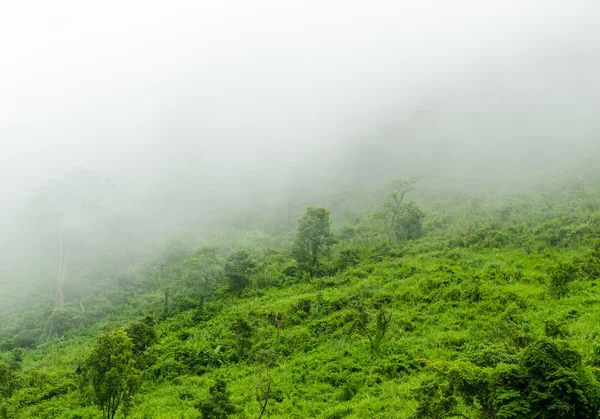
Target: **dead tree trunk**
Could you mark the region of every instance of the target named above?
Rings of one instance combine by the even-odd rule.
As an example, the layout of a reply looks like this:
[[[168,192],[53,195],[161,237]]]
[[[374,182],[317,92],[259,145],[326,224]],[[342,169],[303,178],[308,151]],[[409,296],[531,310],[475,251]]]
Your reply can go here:
[[[64,244],[63,234],[61,230],[60,241],[60,253],[57,283],[56,306],[64,306],[64,282],[66,274],[66,265],[69,251],[67,246],[66,248]]]

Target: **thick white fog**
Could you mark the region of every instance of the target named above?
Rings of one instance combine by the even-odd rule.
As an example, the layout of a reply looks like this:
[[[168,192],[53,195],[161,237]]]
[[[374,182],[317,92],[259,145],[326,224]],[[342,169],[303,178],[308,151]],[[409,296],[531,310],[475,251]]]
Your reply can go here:
[[[509,175],[527,182],[527,176],[559,175],[598,166],[600,124],[596,114],[600,104],[600,4],[593,0],[383,1],[191,1],[102,2],[6,0],[0,7],[0,184],[4,227],[26,239],[21,246],[30,250],[27,233],[42,231],[38,219],[44,211],[58,214],[46,236],[49,243],[55,243],[57,231],[68,227],[89,241],[111,244],[108,225],[133,240],[147,240],[144,228],[173,232],[185,222],[237,216],[247,207],[284,203],[288,197],[336,183],[364,186],[385,184],[390,178],[418,175],[431,179],[487,180]],[[23,201],[39,195],[53,179],[61,179],[56,190],[71,190],[54,204]],[[87,199],[103,203],[92,227],[86,224],[92,215],[63,208]],[[112,187],[105,190],[85,187],[106,180]],[[4,247],[16,247],[7,238]]]
[[[559,83],[582,72],[589,76],[582,93],[596,88],[592,68],[598,69],[598,6],[592,1],[462,1],[449,3],[436,1],[360,2],[309,1],[300,3],[271,1],[179,1],[134,2],[4,1],[0,15],[1,63],[0,134],[2,141],[2,188],[15,193],[72,168],[90,168],[145,179],[199,168],[215,181],[227,184],[262,171],[286,177],[290,164],[301,171],[309,154],[330,162],[352,137],[368,136],[400,118],[429,99],[442,101],[455,115],[463,102],[491,101],[508,76],[512,95],[555,103],[577,99]],[[469,125],[468,115],[458,115],[449,123]],[[513,112],[504,101],[494,112]],[[522,118],[544,118],[543,109],[537,109],[537,115],[522,115]],[[406,138],[408,147],[418,143],[419,138]],[[486,78],[499,85],[485,87]],[[484,83],[485,97],[476,90]]]

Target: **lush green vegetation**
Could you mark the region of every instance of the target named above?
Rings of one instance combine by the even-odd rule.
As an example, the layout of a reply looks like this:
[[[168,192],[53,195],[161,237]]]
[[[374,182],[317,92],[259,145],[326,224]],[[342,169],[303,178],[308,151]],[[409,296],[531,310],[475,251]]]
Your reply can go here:
[[[597,418],[600,407],[600,292],[600,184],[585,182],[510,194],[446,194],[435,200],[421,194],[418,203],[407,201],[418,193],[416,179],[394,182],[390,191],[364,212],[347,210],[362,198],[355,197],[336,206],[345,216],[336,215],[334,208],[309,207],[299,219],[297,229],[250,229],[215,238],[208,244],[192,249],[174,240],[159,258],[140,263],[111,277],[98,279],[91,292],[54,307],[54,294],[3,316],[0,340],[0,418],[87,418],[102,417],[159,418],[304,418],[308,417],[337,418]]]

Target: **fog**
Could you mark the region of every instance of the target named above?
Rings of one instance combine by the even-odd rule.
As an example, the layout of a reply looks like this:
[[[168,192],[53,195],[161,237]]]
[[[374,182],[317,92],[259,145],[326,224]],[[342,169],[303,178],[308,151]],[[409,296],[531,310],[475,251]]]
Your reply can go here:
[[[68,229],[84,243],[107,246],[115,241],[114,230],[129,238],[129,246],[139,248],[139,242],[162,239],[184,228],[200,234],[217,220],[223,225],[248,211],[284,205],[304,193],[313,197],[336,188],[377,187],[394,178],[418,175],[429,181],[473,185],[499,184],[510,178],[520,182],[597,173],[600,154],[600,82],[600,5],[595,0],[383,1],[146,1],[142,7],[135,2],[25,1],[7,0],[0,7],[0,182],[4,244],[12,261],[31,258],[33,236],[43,229],[30,213],[60,212],[44,238],[55,244],[58,229]],[[76,207],[87,200],[102,210],[102,222],[89,223],[89,214],[62,208],[72,201]],[[51,211],[34,199],[67,186]],[[52,264],[57,255],[43,251]]]

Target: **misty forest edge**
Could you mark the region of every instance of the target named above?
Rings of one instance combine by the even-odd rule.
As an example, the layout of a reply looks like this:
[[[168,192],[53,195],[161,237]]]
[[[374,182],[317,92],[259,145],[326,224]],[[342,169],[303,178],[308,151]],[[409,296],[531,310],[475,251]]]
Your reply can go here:
[[[112,236],[95,249],[74,233],[82,223],[103,230],[107,211],[97,198],[111,185],[94,177],[94,188],[80,187],[80,179],[66,178],[34,194],[29,215],[35,222],[36,245],[48,249],[48,266],[14,274],[5,266],[2,286],[7,289],[0,324],[0,418],[60,418],[261,418],[367,418],[596,418],[600,409],[600,339],[598,335],[598,282],[600,271],[600,180],[586,179],[510,192],[428,194],[422,191],[423,178],[396,179],[380,191],[338,194],[327,205],[283,206],[281,219],[269,220],[248,215],[236,227],[204,238],[200,245],[184,238],[172,239],[161,248],[128,253],[111,251]],[[35,289],[17,293],[10,286],[20,275],[40,277]]]

